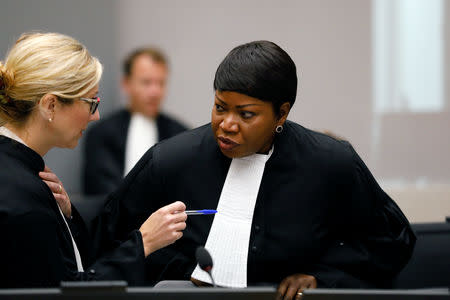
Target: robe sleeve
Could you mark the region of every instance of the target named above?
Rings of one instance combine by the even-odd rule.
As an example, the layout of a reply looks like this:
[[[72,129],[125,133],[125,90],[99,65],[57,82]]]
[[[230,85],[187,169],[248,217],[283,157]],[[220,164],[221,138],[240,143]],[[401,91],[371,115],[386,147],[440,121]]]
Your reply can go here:
[[[67,237],[61,236],[61,232],[58,228],[62,226],[44,210],[36,210],[19,215],[12,215],[2,218],[4,239],[10,243],[7,247],[3,247],[0,252],[0,263],[6,269],[4,272],[5,276],[1,281],[0,286],[7,287],[42,287],[59,286],[61,281],[119,280],[125,280],[132,284],[142,284],[145,272],[144,265],[144,252],[140,232],[131,232],[127,240],[122,242],[114,249],[105,253],[91,264],[84,264],[84,272],[78,272],[74,256],[66,254],[71,252],[72,246],[71,241],[61,241]],[[64,251],[64,247],[71,247]]]
[[[102,212],[93,222],[94,230],[95,254],[99,258],[101,254],[112,249],[125,239],[130,231],[137,230],[152,213],[176,199],[167,199],[168,189],[174,188],[174,183],[165,181],[164,170],[156,156],[157,147],[152,147],[138,162],[115,192],[110,195]],[[145,259],[145,285],[152,285],[162,280],[169,279],[189,279],[194,267],[196,245],[188,245],[186,240],[183,244],[175,243],[152,253]]]
[[[412,254],[416,239],[407,219],[396,204],[380,187],[364,163],[351,146],[345,142],[351,154],[351,168],[345,173],[348,179],[344,180],[339,206],[333,224],[335,228],[335,240],[326,250],[319,263],[312,267],[309,273],[317,278],[319,287],[376,288],[390,287],[395,276],[408,262]]]
[[[135,242],[138,235],[140,240],[139,247],[139,251],[142,251],[142,259],[140,259],[138,269],[145,273],[145,261],[141,235],[138,229],[149,216],[163,205],[161,198],[162,191],[161,178],[154,173],[153,147],[144,154],[144,155],[126,177],[116,191],[109,195],[101,212],[92,222],[93,256],[97,261],[110,257],[117,247],[125,246],[125,242],[130,248]],[[132,273],[134,267],[130,265],[128,268]],[[138,281],[144,280],[141,277]]]
[[[81,273],[75,272],[69,276],[69,280],[123,280],[127,281],[129,285],[142,285],[145,280],[145,261],[142,237],[138,230],[132,230],[123,240],[117,240],[111,249],[107,249],[96,257],[94,257],[92,243],[84,222],[74,206],[72,208],[72,219],[68,220],[71,231],[81,255],[85,272]]]

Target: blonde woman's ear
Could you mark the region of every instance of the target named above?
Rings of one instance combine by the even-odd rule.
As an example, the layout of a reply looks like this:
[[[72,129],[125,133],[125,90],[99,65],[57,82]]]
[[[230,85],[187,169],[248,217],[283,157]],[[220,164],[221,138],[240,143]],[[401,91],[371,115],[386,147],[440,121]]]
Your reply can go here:
[[[52,122],[54,118],[55,110],[57,102],[57,97],[54,95],[50,94],[46,94],[40,99],[38,103],[39,111],[42,117],[50,122]]]

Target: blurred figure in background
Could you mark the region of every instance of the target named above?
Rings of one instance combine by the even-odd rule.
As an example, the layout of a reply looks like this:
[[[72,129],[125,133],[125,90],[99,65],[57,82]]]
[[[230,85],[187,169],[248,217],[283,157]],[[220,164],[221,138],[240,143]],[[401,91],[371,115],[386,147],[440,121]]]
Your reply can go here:
[[[123,67],[124,76],[122,86],[128,97],[128,108],[120,110],[96,124],[88,131],[84,150],[83,191],[85,195],[102,195],[112,191],[132,168],[144,153],[157,142],[175,135],[187,129],[183,124],[160,112],[161,105],[165,97],[168,75],[168,63],[166,57],[159,50],[152,48],[141,48],[130,53],[124,62]]]

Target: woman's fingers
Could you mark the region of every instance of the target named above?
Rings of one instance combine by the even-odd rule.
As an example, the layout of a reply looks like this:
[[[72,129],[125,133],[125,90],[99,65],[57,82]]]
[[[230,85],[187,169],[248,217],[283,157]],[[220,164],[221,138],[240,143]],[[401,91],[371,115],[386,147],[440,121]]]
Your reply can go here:
[[[173,229],[177,231],[181,231],[185,229],[186,228],[186,224],[184,221],[182,222],[175,223],[173,226]]]
[[[152,214],[142,225],[139,230],[140,230],[143,238],[144,248],[145,254],[146,256],[155,251],[161,248],[171,244],[183,236],[182,230],[186,228],[186,222],[187,217],[185,210],[186,206],[181,202],[177,201],[161,208]]]
[[[187,215],[184,211],[182,212],[177,212],[173,214],[173,221],[174,223],[185,222],[187,219]]]
[[[54,182],[59,182],[59,179],[54,173],[50,172],[44,170],[43,172],[39,172],[39,176],[43,179]]]
[[[43,180],[47,185],[53,193],[59,194],[62,193],[62,185],[61,185],[58,183],[52,182],[54,181]]]
[[[283,299],[285,300],[289,300],[294,299],[297,295],[298,292],[304,290],[300,288],[302,287],[301,286],[291,283],[287,289],[286,293],[285,294]]]
[[[174,202],[159,209],[162,210],[160,211],[171,213],[173,214],[179,212],[184,212],[186,209],[186,207],[184,203],[180,201],[175,201],[177,202]]]
[[[285,295],[289,285],[288,280],[288,278],[285,278],[280,284],[277,291],[277,300],[283,299],[284,295]]]
[[[310,288],[317,288],[317,282],[314,276],[305,274],[294,274],[285,278],[280,284],[278,290],[278,299],[288,300],[293,299],[301,299],[302,294],[303,290]]]
[[[50,189],[57,202],[63,213],[67,217],[71,217],[71,205],[69,197],[64,188],[62,183],[56,175],[45,165],[44,171],[39,173],[40,177],[43,181]]]

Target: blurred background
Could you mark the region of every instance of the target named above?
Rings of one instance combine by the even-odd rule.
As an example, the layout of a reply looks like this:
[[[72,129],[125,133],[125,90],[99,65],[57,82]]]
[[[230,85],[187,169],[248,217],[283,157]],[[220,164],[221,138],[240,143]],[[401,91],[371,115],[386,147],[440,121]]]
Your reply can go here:
[[[350,141],[371,170],[381,186],[399,205],[412,222],[443,221],[450,211],[450,0],[292,0],[280,1],[258,0],[53,0],[0,0],[0,56],[3,61],[9,48],[23,32],[32,30],[60,32],[77,38],[104,64],[104,75],[100,86],[102,102],[100,112],[104,116],[125,104],[120,87],[122,58],[132,49],[145,45],[157,46],[167,53],[170,66],[169,89],[163,109],[193,128],[209,122],[214,95],[212,85],[216,67],[233,47],[246,42],[263,39],[277,43],[291,55],[298,68],[299,84],[297,100],[288,118],[312,129],[329,131]],[[46,155],[45,161],[61,179],[69,193],[75,196],[80,193],[80,172],[82,139],[75,151],[64,149],[53,150]]]

